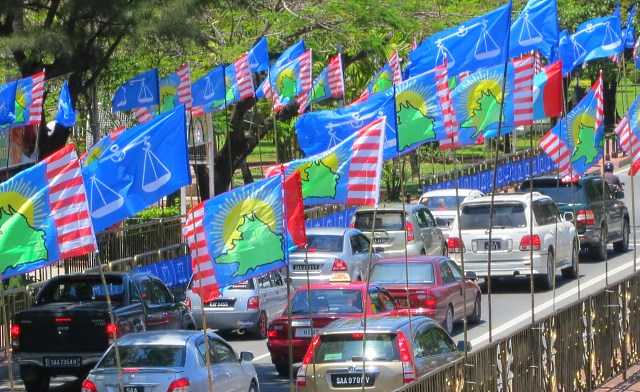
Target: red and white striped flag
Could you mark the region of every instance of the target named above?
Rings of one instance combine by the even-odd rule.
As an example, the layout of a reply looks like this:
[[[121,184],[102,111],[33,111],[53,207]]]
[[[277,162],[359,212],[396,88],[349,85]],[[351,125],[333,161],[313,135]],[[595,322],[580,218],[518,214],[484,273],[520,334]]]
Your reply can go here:
[[[31,98],[31,104],[28,109],[29,115],[29,119],[28,124],[40,124],[42,119],[44,84],[45,72],[43,71],[31,76],[32,81]]]
[[[514,125],[518,126],[523,125],[531,125],[533,122],[533,88],[534,66],[534,55],[528,55],[523,57],[513,60],[514,68],[514,92],[513,96],[514,102]]]
[[[192,105],[191,83],[190,74],[190,65],[186,64],[177,70],[176,73],[178,75],[180,82],[178,86],[177,91],[178,102],[185,105],[186,110],[190,110]]]
[[[558,172],[561,177],[572,177],[572,172],[570,160],[571,158],[571,153],[564,142],[556,135],[550,131],[540,140],[539,145],[546,154],[555,162],[558,167]]]
[[[322,101],[330,97],[337,98],[344,96],[344,83],[342,66],[341,55],[337,54],[330,59],[328,65],[313,82],[310,90],[298,96],[297,98],[299,106],[298,111],[301,116],[305,112],[310,103],[311,99],[313,99],[313,103]],[[328,95],[320,97],[313,97],[315,86],[323,82],[326,83],[329,88]]]
[[[629,119],[627,115],[623,116],[623,117],[615,128],[614,131],[618,136],[620,146],[627,155],[631,156],[631,165],[629,175],[635,175],[640,168],[640,140],[636,134],[631,128]]]
[[[243,100],[254,96],[254,88],[252,76],[249,65],[247,53],[245,52],[242,56],[235,60],[233,64],[234,64],[236,79],[239,91],[240,99]]]
[[[348,173],[349,178],[347,190],[347,204],[356,205],[377,205],[379,200],[381,175],[383,163],[384,132],[386,123],[386,118],[384,116],[370,123],[359,131],[356,139],[354,140],[352,148],[353,154]]]
[[[451,91],[449,88],[449,80],[447,67],[448,65],[447,60],[445,57],[443,64],[435,68],[437,91],[441,108],[443,115],[445,130],[448,136],[446,140],[440,140],[440,149],[448,149],[456,147],[455,142],[457,139],[459,128],[452,100],[451,99]],[[459,148],[459,141],[457,146]]]
[[[596,109],[596,116],[594,125],[594,129],[597,130],[602,124],[604,116],[603,103],[603,85],[602,70],[600,70],[598,79],[595,86],[593,88],[595,91],[595,97],[597,106]]]
[[[185,223],[183,227],[183,235],[189,244],[192,259],[193,281],[192,291],[200,295],[203,303],[210,302],[216,299],[220,294],[220,288],[216,278],[212,259],[207,248],[203,222],[205,202],[201,202],[190,210],[187,215]]]
[[[149,109],[150,108],[144,107],[139,107],[134,109],[134,113],[139,124],[141,124],[150,120],[153,118],[153,115]]]

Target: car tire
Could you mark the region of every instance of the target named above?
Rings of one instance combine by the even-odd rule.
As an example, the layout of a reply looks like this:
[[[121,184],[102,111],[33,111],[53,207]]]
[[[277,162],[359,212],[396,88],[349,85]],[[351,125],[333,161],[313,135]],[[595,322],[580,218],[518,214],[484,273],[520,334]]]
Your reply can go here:
[[[447,308],[447,311],[442,325],[449,335],[452,335],[453,331],[453,324],[454,320],[453,309],[450,304]]]
[[[267,338],[267,334],[268,322],[265,312],[261,312],[257,322],[256,327],[251,330],[251,334],[257,339],[262,340]]]
[[[574,241],[573,246],[571,260],[571,266],[565,268],[561,270],[561,272],[563,279],[576,279],[578,276],[578,259],[579,249],[576,241]]]
[[[623,223],[622,232],[622,240],[613,243],[613,247],[616,252],[620,253],[627,252],[629,248],[629,238],[630,230],[629,223],[627,219],[625,219]]]
[[[30,366],[20,366],[20,373],[24,378],[27,374],[31,373],[29,377],[29,381],[23,379],[24,384],[26,392],[46,392],[49,390],[50,380],[50,375],[36,367]],[[36,376],[35,379],[31,376]]]
[[[607,247],[606,230],[605,226],[601,226],[601,234],[599,243],[590,247],[589,252],[591,258],[597,261],[605,261],[607,254]]]
[[[277,372],[280,377],[289,377],[290,370],[289,367],[288,363],[284,362],[279,362],[275,364],[275,367]]]
[[[249,387],[249,388],[248,392],[259,392],[259,390],[257,386],[255,381],[252,381]]]
[[[481,320],[481,297],[478,293],[474,301],[474,306],[473,311],[471,315],[468,319],[468,322],[474,324],[478,324]]]
[[[553,284],[555,280],[554,255],[552,251],[547,252],[546,273],[537,275],[535,277],[536,284],[540,290],[550,290],[553,288]]]

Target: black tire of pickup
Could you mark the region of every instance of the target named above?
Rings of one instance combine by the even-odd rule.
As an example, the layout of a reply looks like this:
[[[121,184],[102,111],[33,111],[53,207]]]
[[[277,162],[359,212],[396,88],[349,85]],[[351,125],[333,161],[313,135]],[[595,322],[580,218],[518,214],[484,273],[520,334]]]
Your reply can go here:
[[[605,261],[607,254],[607,243],[606,228],[603,223],[601,227],[601,234],[599,243],[591,246],[589,249],[589,253],[592,259],[596,261]]]
[[[613,247],[615,252],[622,253],[627,252],[629,248],[629,241],[630,229],[629,222],[626,218],[623,222],[622,233],[622,239],[619,241],[613,243]]]
[[[51,376],[44,371],[35,366],[25,365],[20,365],[20,371],[21,377],[24,383],[26,392],[46,392],[49,390],[50,380]]]

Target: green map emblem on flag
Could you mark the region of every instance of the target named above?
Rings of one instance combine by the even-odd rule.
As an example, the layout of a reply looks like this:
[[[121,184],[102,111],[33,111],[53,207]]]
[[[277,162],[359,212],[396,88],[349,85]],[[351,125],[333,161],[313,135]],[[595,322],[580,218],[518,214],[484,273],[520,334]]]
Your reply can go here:
[[[568,137],[571,154],[571,162],[582,162],[586,165],[590,165],[600,159],[600,155],[603,147],[604,141],[602,138],[596,143],[595,121],[595,117],[586,111],[572,116],[568,116],[568,121],[571,128],[571,137]]]
[[[335,154],[331,154],[327,156],[316,160],[306,162],[298,166],[296,170],[300,172],[301,178],[303,198],[336,198],[337,186],[341,176],[338,172],[339,166],[339,157]]]

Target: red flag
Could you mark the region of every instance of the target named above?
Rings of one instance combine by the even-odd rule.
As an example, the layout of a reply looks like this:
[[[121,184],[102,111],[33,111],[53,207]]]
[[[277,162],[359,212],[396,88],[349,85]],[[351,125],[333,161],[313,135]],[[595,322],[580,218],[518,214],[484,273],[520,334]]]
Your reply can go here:
[[[546,67],[541,72],[534,77],[534,120],[561,116],[563,106],[562,99],[562,62],[558,61]]]
[[[306,236],[304,210],[301,183],[300,172],[296,171],[285,179],[283,188],[285,208],[286,224],[287,230],[295,245],[300,246],[306,245],[307,241]]]

